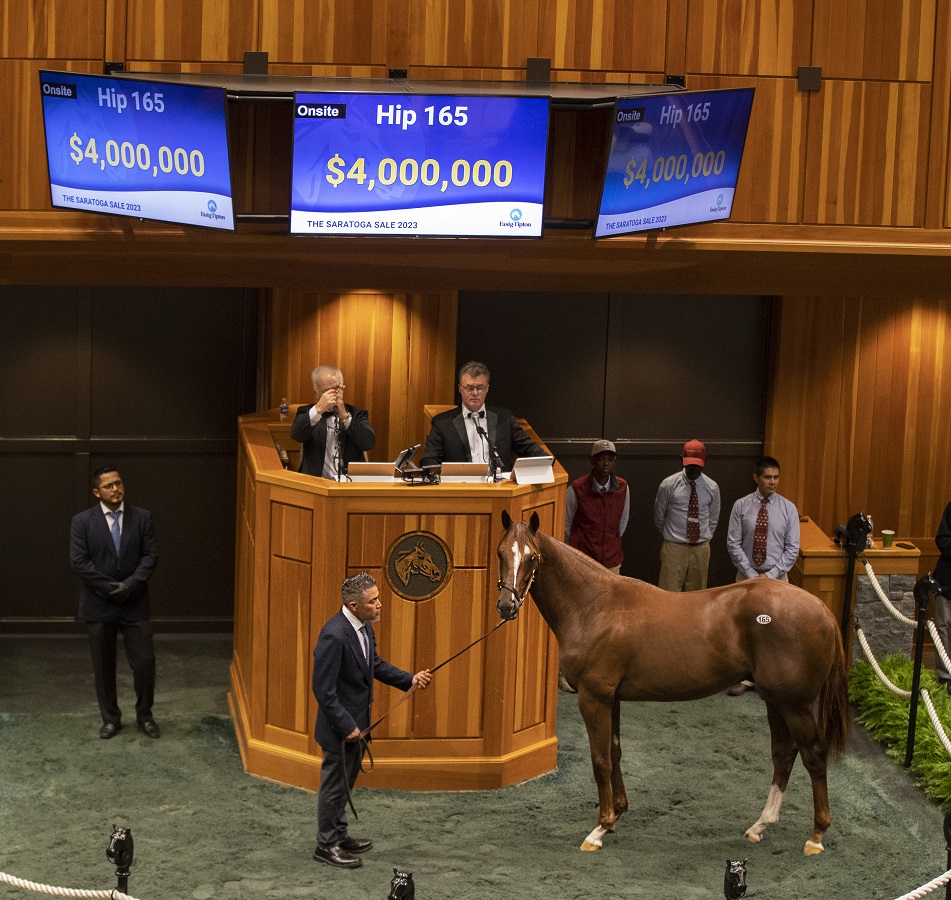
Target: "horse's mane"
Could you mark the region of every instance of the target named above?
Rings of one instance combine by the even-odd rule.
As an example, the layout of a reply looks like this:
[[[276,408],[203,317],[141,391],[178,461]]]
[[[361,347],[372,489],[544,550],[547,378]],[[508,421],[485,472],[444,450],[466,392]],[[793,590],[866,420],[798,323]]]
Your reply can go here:
[[[599,563],[581,551],[564,542],[560,541],[555,537],[539,532],[535,537],[540,546],[541,542],[538,538],[544,538],[558,545],[558,548],[565,551],[573,556],[576,561],[595,572],[605,575],[615,575]]]

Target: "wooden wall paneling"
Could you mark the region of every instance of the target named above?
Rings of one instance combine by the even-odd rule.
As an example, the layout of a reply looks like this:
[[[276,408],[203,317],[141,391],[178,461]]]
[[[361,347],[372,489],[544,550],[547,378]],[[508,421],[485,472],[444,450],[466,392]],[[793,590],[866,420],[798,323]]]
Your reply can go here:
[[[309,626],[311,565],[272,554],[270,577],[272,596],[281,600],[270,605],[267,638],[267,701],[266,722],[267,726],[291,733],[284,739],[295,745],[294,735],[303,740],[296,748],[305,753],[309,726],[307,715],[307,696],[311,688],[311,671],[312,651]]]
[[[780,338],[774,378],[768,402],[764,449],[780,461],[782,468],[781,492],[796,504],[802,515],[809,515],[826,534],[839,522],[840,510],[848,507],[848,473],[851,449],[853,371],[857,337],[857,308],[850,309],[847,301],[833,298],[784,298],[780,306]]]
[[[932,76],[935,30],[940,0],[815,0],[813,32],[813,65],[822,66],[824,78],[908,81],[929,81]]]
[[[606,150],[610,144],[612,110],[603,109],[586,111],[563,110],[553,106],[550,117],[545,194],[545,218],[596,218],[606,162]]]
[[[289,187],[291,180],[293,112],[291,103],[258,102],[227,103],[229,151],[235,213],[289,214]]]
[[[951,414],[951,343],[947,338],[951,321],[951,300],[899,302],[883,298],[820,298],[783,299],[781,355],[769,407],[766,448],[783,463],[782,490],[827,533],[857,511],[871,514],[877,534],[884,526],[928,549],[945,505],[951,496],[951,475],[945,454],[947,422]]]
[[[398,451],[406,446],[425,441],[430,429],[423,410],[425,404],[452,403],[454,394],[456,365],[455,352],[457,314],[456,291],[436,293],[407,295],[406,302],[409,314],[407,369],[401,381],[394,377],[391,399],[393,411],[390,416],[389,459],[394,459]],[[398,406],[406,408],[407,415],[402,418],[396,414]]]
[[[339,365],[346,376],[348,401],[368,409],[377,437],[371,460],[391,460],[405,446],[424,440],[428,431],[423,414],[424,403],[451,402],[454,381],[455,293],[409,294],[383,294],[365,291],[343,294],[316,294],[275,290],[273,296],[272,407],[285,395],[294,403],[313,403],[310,373],[317,364]]]
[[[259,49],[269,54],[269,61],[284,63],[333,63],[386,65],[387,18],[390,4],[387,0],[258,0],[260,8],[260,38]]]
[[[930,108],[930,89],[927,85],[826,80],[814,99],[807,132],[807,168],[803,220],[810,224],[921,226],[924,219],[924,198],[926,189],[928,144],[920,135],[927,133]]]
[[[128,25],[127,21],[128,5],[127,0],[104,0],[105,17],[104,30],[104,39],[102,51],[105,61],[125,61],[127,57]]]
[[[537,27],[541,0],[444,0],[438,4],[426,0],[406,0],[408,7],[407,21],[408,67],[466,68],[494,70],[516,69],[524,71],[527,58],[539,56]],[[485,74],[481,78],[491,80],[501,76]],[[411,77],[427,77],[411,71]],[[448,74],[442,77],[461,77]]]
[[[102,54],[107,0],[47,0],[39,3],[34,0],[4,0],[2,7],[2,27],[0,31],[0,57],[26,59],[100,60]]]
[[[517,733],[544,723],[548,706],[554,699],[551,695],[555,681],[555,673],[551,670],[557,667],[557,644],[543,617],[534,602],[526,602],[522,607],[517,620],[518,657],[513,676],[514,688],[514,717],[513,730]],[[555,503],[545,503],[541,505],[523,509],[519,518],[523,521],[529,521],[533,513],[538,513],[540,530],[547,534],[561,535],[563,530],[564,509],[556,510]]]
[[[732,222],[760,222],[797,224],[801,221],[803,192],[807,159],[804,137],[807,129],[808,96],[798,90],[797,80],[793,78],[743,78],[691,76],[688,85],[691,90],[710,90],[755,87],[754,100],[731,218]]]
[[[687,68],[687,44],[689,0],[667,0],[667,26],[664,70],[666,74],[679,75],[685,75]]]
[[[379,65],[303,64],[269,63],[268,75],[277,76],[311,78],[384,78],[388,77],[388,67]]]
[[[486,595],[489,576],[484,567],[456,569],[448,586],[434,598],[417,604],[416,636],[417,654],[414,658],[414,671],[432,667],[446,660],[479,638],[488,630],[485,624],[488,617]],[[413,737],[478,738],[482,736],[484,703],[483,689],[486,651],[484,641],[455,659],[437,673],[429,689],[415,697],[417,717],[413,727]]]
[[[419,514],[411,513],[404,515],[373,513],[365,514],[353,512],[347,516],[347,568],[355,572],[366,571],[372,568],[378,569],[383,565],[388,547],[402,535],[420,528]]]
[[[225,62],[243,62],[243,52],[257,48],[257,29],[259,18],[259,0],[133,0],[128,0],[128,56],[130,61],[151,60]]]
[[[538,56],[551,58],[553,69],[633,71],[660,73],[664,71],[667,22],[667,0],[644,0],[636,4],[623,0],[548,0],[541,3],[538,27]]]
[[[43,69],[95,74],[101,72],[101,63],[48,58],[40,60],[18,59],[0,59],[0,84],[4,84],[0,96],[0,119],[6,126],[0,130],[0,156],[4,161],[3,175],[0,179],[0,209],[19,210],[51,210],[51,204],[42,108],[38,71]],[[81,213],[64,213],[63,228],[76,227],[94,217]]]
[[[951,0],[937,0],[937,8],[935,42],[936,50],[932,82],[932,95],[928,192],[925,223],[928,228],[951,227],[951,154],[948,149],[951,144]]]
[[[799,65],[807,65],[810,55],[812,0],[775,0],[769,3],[758,0],[688,0],[686,68],[687,73],[772,76],[796,76]]]

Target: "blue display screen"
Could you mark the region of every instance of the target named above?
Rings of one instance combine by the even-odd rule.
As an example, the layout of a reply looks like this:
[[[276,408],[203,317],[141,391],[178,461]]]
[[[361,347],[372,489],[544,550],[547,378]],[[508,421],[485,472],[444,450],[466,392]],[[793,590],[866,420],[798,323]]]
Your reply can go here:
[[[290,231],[301,234],[352,234],[539,237],[542,229],[549,99],[519,97],[335,93],[296,93]]]
[[[41,70],[40,77],[52,205],[58,207],[233,230],[234,221],[223,89]]]
[[[595,237],[601,237],[729,218],[752,106],[754,89],[748,89],[655,95],[619,100],[615,106],[613,136],[595,232]]]

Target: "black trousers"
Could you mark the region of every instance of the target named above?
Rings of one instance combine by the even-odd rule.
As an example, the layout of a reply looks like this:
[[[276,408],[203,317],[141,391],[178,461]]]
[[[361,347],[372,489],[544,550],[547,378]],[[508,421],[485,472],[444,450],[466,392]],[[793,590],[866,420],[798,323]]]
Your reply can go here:
[[[153,629],[150,621],[143,620],[130,623],[88,622],[87,627],[90,643],[97,699],[103,722],[119,725],[121,721],[121,712],[118,704],[116,677],[118,633],[122,633],[126,656],[133,673],[133,680],[136,699],[136,722],[151,718],[154,699],[156,665],[153,643]]]
[[[326,848],[335,845],[347,837],[348,821],[346,816],[347,794],[344,778],[348,787],[352,790],[360,771],[363,753],[363,743],[347,741],[345,745],[345,755],[324,749],[321,770],[321,778],[318,799],[318,826],[317,841],[320,846]]]

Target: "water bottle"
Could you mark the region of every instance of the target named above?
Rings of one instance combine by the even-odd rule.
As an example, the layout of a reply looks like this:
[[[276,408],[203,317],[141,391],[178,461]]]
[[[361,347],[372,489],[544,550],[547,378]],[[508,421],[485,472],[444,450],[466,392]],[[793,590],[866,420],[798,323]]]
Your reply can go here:
[[[288,419],[289,413],[289,407],[287,398],[282,398],[280,406],[280,421],[284,422]]]

